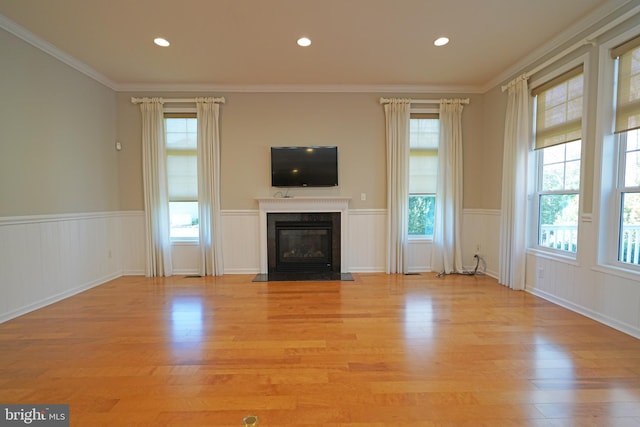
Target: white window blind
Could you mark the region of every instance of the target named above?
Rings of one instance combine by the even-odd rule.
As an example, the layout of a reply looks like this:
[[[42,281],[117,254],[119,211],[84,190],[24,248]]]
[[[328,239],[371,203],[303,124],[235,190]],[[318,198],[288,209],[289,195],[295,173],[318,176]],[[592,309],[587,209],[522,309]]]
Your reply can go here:
[[[612,49],[612,58],[618,58],[618,63],[616,109],[616,115],[615,132],[617,133],[640,128],[640,36]]]
[[[436,184],[438,160],[438,153],[439,123],[437,114],[420,114],[412,113],[410,125],[410,165],[409,194],[436,194]]]
[[[575,141],[582,139],[583,83],[583,66],[581,65],[532,90],[532,96],[536,96],[536,132],[535,149],[540,149],[564,143]]]
[[[197,121],[193,115],[166,114],[165,117],[172,119],[166,121],[166,142],[167,168],[169,201],[191,201],[195,202],[198,200],[197,177]]]

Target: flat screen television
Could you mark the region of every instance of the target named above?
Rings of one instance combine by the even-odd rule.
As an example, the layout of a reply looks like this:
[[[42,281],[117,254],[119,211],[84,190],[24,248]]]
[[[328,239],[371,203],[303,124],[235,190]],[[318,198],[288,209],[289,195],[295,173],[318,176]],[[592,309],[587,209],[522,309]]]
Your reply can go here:
[[[271,147],[271,163],[272,187],[330,187],[338,185],[338,151],[336,146],[289,146],[287,147]]]

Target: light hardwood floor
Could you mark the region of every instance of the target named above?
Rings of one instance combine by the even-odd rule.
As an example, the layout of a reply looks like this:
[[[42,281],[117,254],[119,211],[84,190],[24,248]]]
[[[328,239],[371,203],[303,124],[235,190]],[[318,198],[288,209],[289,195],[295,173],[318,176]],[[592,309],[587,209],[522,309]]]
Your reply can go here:
[[[123,277],[0,325],[0,403],[69,403],[72,426],[242,426],[243,416],[258,415],[259,427],[316,426],[640,426],[640,341],[529,294],[506,289],[489,277],[415,275],[355,274],[353,282],[251,282],[253,276],[225,276],[218,278],[191,278],[180,276],[163,279]]]

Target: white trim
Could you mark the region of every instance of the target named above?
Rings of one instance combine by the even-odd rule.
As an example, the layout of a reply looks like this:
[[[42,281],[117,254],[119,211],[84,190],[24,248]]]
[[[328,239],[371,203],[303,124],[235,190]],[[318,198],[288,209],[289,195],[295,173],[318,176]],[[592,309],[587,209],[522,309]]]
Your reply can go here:
[[[595,270],[638,281],[638,274],[632,269],[626,269],[612,264],[618,262],[618,238],[619,234],[618,213],[619,199],[613,205],[610,199],[619,197],[618,182],[620,170],[617,164],[620,158],[619,139],[613,134],[613,125],[615,121],[615,107],[613,103],[616,95],[614,84],[616,79],[614,61],[610,54],[610,49],[640,34],[640,28],[636,25],[600,44],[599,49],[597,96],[598,98],[595,111],[595,140],[593,182],[593,198],[592,203],[597,233],[596,242],[597,262]]]
[[[481,215],[496,216],[500,216],[501,214],[501,210],[499,209],[463,209],[463,215]]]
[[[0,217],[0,226],[42,223],[80,220],[102,218],[114,218],[125,215],[129,215],[128,211],[121,212],[117,211],[111,212],[81,213],[50,214],[42,215],[23,216]],[[135,215],[139,214],[136,211]]]
[[[4,16],[0,14],[0,27],[10,33],[67,65],[84,74],[96,81],[113,90],[116,90],[117,84],[99,72],[65,52]]]
[[[259,214],[259,210],[221,210],[221,216],[256,216],[256,218]]]
[[[386,215],[387,213],[387,209],[349,209],[349,214],[350,216],[363,215]]]
[[[580,266],[575,253],[548,248],[541,246],[535,246],[537,247],[527,248],[527,254],[540,258],[555,261],[561,263],[570,265],[576,267]],[[574,254],[573,256],[564,254]]]
[[[640,339],[640,329],[634,326],[624,322],[621,322],[608,316],[601,314],[581,305],[580,305],[546,292],[537,288],[525,287],[525,291],[553,303],[577,313],[581,314],[593,320],[606,325],[630,335],[636,338]]]
[[[591,268],[592,271],[608,274],[625,279],[630,280],[637,282],[640,282],[640,271],[630,268],[626,268],[622,266],[613,265],[609,264],[599,264],[592,267]]]
[[[532,65],[548,54],[559,48],[583,32],[594,26],[611,15],[626,4],[631,2],[628,0],[613,0],[608,2],[582,20],[573,25],[568,28],[555,38],[527,55],[527,56],[484,85],[481,93],[485,93],[498,86],[523,70]],[[627,16],[627,19],[632,18],[634,14],[638,13],[638,6],[630,11],[620,16]],[[600,29],[595,29],[593,33],[597,33]],[[585,39],[589,39],[592,35],[588,35]]]

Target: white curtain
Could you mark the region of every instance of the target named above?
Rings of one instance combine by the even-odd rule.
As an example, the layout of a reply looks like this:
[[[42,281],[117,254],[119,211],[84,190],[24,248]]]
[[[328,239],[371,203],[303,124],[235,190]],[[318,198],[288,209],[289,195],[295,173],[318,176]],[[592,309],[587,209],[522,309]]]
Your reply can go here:
[[[164,129],[163,102],[162,98],[144,98],[140,104],[142,123],[142,148],[146,243],[146,273],[147,277],[172,275],[171,248],[169,233],[169,221]]]
[[[213,98],[196,98],[198,126],[198,187],[199,209],[199,233],[201,252],[201,261],[200,272],[201,276],[210,275],[223,275],[222,234],[220,207],[220,147],[219,124],[219,104],[215,102]]]
[[[406,251],[408,236],[408,201],[409,167],[409,137],[410,115],[410,99],[390,99],[384,106],[386,128],[387,166],[387,250],[386,273],[406,273]]]
[[[524,290],[525,282],[526,240],[527,172],[527,159],[530,141],[530,99],[526,76],[522,75],[508,84],[508,93],[504,140],[501,208],[500,251],[499,283],[516,290]]]
[[[463,107],[461,100],[455,99],[453,100],[441,100],[439,113],[440,129],[440,138],[438,150],[438,172],[436,184],[436,195],[433,242],[431,262],[431,270],[447,274],[463,272],[461,245],[461,222],[463,187],[462,122],[461,124]]]

